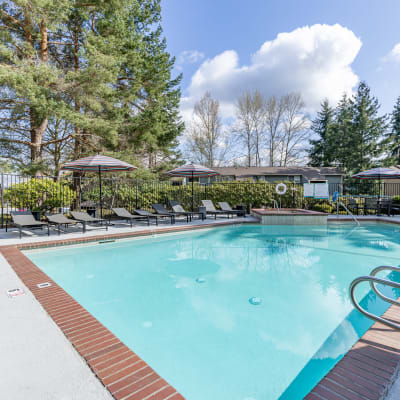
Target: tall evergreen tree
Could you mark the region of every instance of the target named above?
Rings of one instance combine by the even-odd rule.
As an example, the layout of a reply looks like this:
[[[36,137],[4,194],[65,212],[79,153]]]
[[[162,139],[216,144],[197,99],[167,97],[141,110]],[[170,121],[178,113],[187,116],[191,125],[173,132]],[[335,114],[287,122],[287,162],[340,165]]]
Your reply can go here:
[[[383,139],[387,126],[387,119],[386,115],[378,116],[378,112],[380,107],[378,100],[371,95],[369,86],[365,82],[361,82],[358,86],[357,91],[352,100],[352,118],[351,141],[349,145],[348,151],[352,153],[347,166],[350,172],[368,169],[373,165],[374,161],[379,155],[382,149],[380,141]]]
[[[353,131],[353,118],[352,101],[344,94],[334,112],[334,124],[332,130],[330,145],[332,150],[332,154],[331,156],[334,163],[336,165],[347,171],[351,168],[352,159]]]
[[[0,151],[2,156],[41,166],[44,148],[68,140],[73,142],[73,156],[77,157],[91,151],[105,149],[156,153],[154,157],[157,161],[157,152],[171,153],[183,126],[178,114],[180,93],[179,88],[180,77],[172,80],[171,76],[174,60],[167,52],[160,24],[160,0],[121,0],[84,2],[69,0],[31,0],[21,1],[2,1],[0,12]],[[69,134],[54,138],[49,131],[49,123],[53,120],[62,121],[71,127]]]
[[[29,1],[2,1],[0,5],[0,127],[2,155],[17,161],[23,160],[26,149],[31,162],[35,164],[40,163],[43,145],[43,137],[48,125],[49,115],[61,114],[66,111],[64,101],[60,96],[61,88],[64,84],[62,71],[54,64],[49,56],[49,44],[57,40],[52,33],[62,21],[66,19],[71,6],[71,0],[31,0]]]
[[[336,148],[333,146],[334,115],[334,109],[329,104],[328,100],[326,98],[321,104],[321,108],[316,117],[312,122],[311,130],[317,135],[317,139],[309,141],[312,147],[309,151],[309,159],[310,157],[309,166],[331,166],[335,159],[335,152]]]
[[[390,163],[400,164],[400,96],[398,96],[394,109],[391,115],[390,125],[390,129],[388,137],[390,157]]]

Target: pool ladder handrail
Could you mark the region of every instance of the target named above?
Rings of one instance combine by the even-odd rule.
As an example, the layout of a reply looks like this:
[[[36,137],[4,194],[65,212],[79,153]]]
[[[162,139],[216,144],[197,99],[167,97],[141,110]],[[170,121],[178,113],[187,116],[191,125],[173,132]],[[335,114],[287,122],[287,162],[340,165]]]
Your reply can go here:
[[[359,228],[360,224],[357,218],[356,217],[347,207],[342,201],[338,201],[338,209],[340,204],[350,216],[351,214],[352,219],[353,219]],[[338,214],[337,212],[337,216],[338,218]]]
[[[362,282],[369,282],[372,290],[376,293],[375,294],[383,300],[393,305],[400,306],[400,301],[395,300],[388,297],[381,293],[376,286],[376,282],[377,283],[395,288],[400,289],[400,283],[394,282],[390,280],[376,277],[376,274],[381,271],[386,270],[400,272],[400,267],[388,266],[379,266],[372,270],[369,276],[361,276],[357,278],[352,281],[349,288],[350,298],[352,302],[354,307],[362,314],[370,319],[381,323],[394,329],[400,330],[400,325],[387,319],[381,317],[371,313],[362,308],[359,304],[355,298],[354,292],[357,285]]]
[[[274,208],[275,208],[279,210],[279,206],[277,200],[273,199],[272,202],[273,200]]]

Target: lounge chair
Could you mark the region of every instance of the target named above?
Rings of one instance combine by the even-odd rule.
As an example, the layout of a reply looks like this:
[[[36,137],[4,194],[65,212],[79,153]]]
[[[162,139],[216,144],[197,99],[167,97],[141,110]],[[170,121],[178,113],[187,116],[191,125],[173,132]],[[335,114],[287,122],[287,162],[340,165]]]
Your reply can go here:
[[[175,223],[175,219],[173,214],[165,215],[158,214],[154,214],[146,210],[140,209],[135,209],[134,212],[138,215],[143,216],[147,216],[150,218],[151,218],[155,219],[156,223],[157,226],[158,224],[158,219],[161,218],[169,217],[171,220],[171,224]]]
[[[107,231],[108,229],[108,224],[106,220],[97,218],[91,216],[86,212],[70,211],[71,215],[73,219],[82,223],[83,225],[83,232],[86,232],[86,225],[89,224],[93,224],[97,223],[101,225],[103,225],[103,223],[105,223],[105,227],[102,226],[103,229],[104,227]]]
[[[133,215],[127,210],[124,208],[112,208],[112,210],[115,214],[116,216],[129,222],[131,227],[133,226],[132,222],[135,220],[146,220],[149,227],[150,223],[150,216]]]
[[[155,211],[158,215],[165,215],[165,216],[169,215],[173,215],[173,216],[175,220],[176,216],[185,216],[188,223],[191,219],[191,217],[190,213],[182,212],[170,212],[161,204],[152,204],[152,206]]]
[[[73,225],[82,224],[82,228],[83,232],[85,232],[84,227],[84,223],[80,221],[70,219],[59,213],[60,214],[45,214],[45,216],[50,225],[54,225],[56,226],[58,231],[58,235],[60,235],[61,230],[61,226],[65,226],[66,229],[69,225]]]
[[[194,215],[198,215],[198,218],[204,220],[205,218],[205,216],[203,212],[194,212],[196,211],[190,212],[186,211],[178,201],[172,201],[172,200],[169,202],[171,207],[175,213],[179,213],[183,215],[186,214],[190,215],[190,217],[191,221]]]
[[[380,214],[383,212],[387,214],[389,216],[391,216],[392,212],[392,210],[396,210],[396,208],[392,206],[392,199],[386,198],[385,199],[381,199],[378,203],[378,208],[377,213]]]
[[[38,221],[35,219],[30,211],[11,211],[10,213],[12,220],[14,224],[19,230],[19,234],[20,240],[22,237],[22,229],[34,230],[35,229],[43,229],[44,226],[47,226],[47,231],[48,237],[50,234],[49,224],[44,222]],[[8,221],[6,221],[6,233],[8,230]]]
[[[218,202],[218,204],[222,211],[224,211],[233,215],[244,217],[246,216],[245,214],[245,210],[236,210],[232,209],[228,202]]]
[[[203,205],[206,209],[206,213],[214,216],[216,220],[217,215],[226,215],[229,219],[229,217],[232,213],[220,210],[217,210],[211,200],[201,200],[201,201]]]
[[[375,214],[377,214],[379,209],[379,204],[378,199],[374,198],[365,198],[364,209],[364,215],[367,215],[371,210],[374,211]]]
[[[351,198],[349,198],[348,203],[348,207],[350,211],[354,213],[354,212],[358,215],[361,208],[355,199]]]

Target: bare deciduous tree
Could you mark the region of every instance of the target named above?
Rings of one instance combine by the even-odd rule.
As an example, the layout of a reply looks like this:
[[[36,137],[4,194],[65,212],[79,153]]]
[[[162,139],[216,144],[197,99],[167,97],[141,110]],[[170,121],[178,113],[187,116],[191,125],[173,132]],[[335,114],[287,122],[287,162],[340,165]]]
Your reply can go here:
[[[278,98],[275,96],[271,96],[265,103],[266,136],[267,143],[268,147],[269,159],[269,166],[274,166],[279,158],[279,154],[278,154],[282,137],[282,126],[285,108],[285,103],[282,98]]]
[[[228,149],[222,129],[221,119],[219,113],[219,102],[211,97],[210,93],[206,92],[199,102],[195,104],[192,121],[187,132],[186,153],[188,157],[193,160],[209,167],[213,167],[219,165],[223,160]]]
[[[246,146],[246,152],[247,166],[261,166],[261,150],[264,139],[265,125],[265,100],[258,90],[252,92],[244,92],[239,98],[236,104],[236,114],[237,120],[233,130],[236,134],[240,142]]]
[[[299,157],[304,150],[304,141],[309,133],[308,127],[309,125],[309,120],[305,114],[304,109],[305,105],[300,94],[298,93],[290,93],[283,97],[282,100],[284,104],[283,120],[283,132],[281,144],[280,166],[286,166],[290,164],[296,163]]]

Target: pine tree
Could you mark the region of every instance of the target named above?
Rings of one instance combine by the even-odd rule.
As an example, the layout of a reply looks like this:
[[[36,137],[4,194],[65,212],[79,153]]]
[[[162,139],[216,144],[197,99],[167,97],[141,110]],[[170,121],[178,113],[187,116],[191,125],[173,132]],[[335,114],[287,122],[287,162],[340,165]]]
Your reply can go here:
[[[389,149],[391,157],[391,163],[400,164],[400,96],[398,96],[394,109],[391,115],[390,126],[390,131],[388,136],[389,142]]]
[[[309,165],[317,167],[320,166],[331,166],[334,161],[336,148],[332,146],[334,122],[333,118],[334,116],[334,111],[332,107],[331,108],[328,101],[326,98],[321,104],[321,109],[312,123],[311,129],[318,137],[317,139],[309,141],[312,147],[309,151],[309,156],[310,158]]]
[[[344,94],[334,112],[334,125],[333,125],[331,138],[332,158],[334,164],[340,167],[345,171],[349,171],[352,161],[352,150],[353,137],[352,139],[353,118],[352,101]]]
[[[158,161],[160,151],[165,156],[175,157],[176,138],[184,127],[179,116],[180,76],[175,79],[170,78],[174,60],[167,52],[160,24],[160,0],[123,0],[80,2],[69,0],[29,0],[25,2],[15,1],[3,1],[0,11],[0,112],[0,154],[19,163],[28,162],[42,170],[42,150],[68,140],[73,143],[73,157],[78,157],[87,153],[104,149],[138,152],[147,152],[152,160]],[[62,121],[71,127],[69,134],[54,139],[48,121]]]
[[[378,116],[378,112],[380,107],[378,100],[371,95],[369,86],[364,82],[361,82],[358,86],[356,94],[353,96],[351,108],[352,112],[351,140],[347,150],[353,155],[347,160],[349,161],[347,167],[351,172],[360,171],[370,168],[382,150],[380,143],[385,133],[387,126],[387,119],[386,115],[382,116]]]
[[[41,160],[41,154],[43,146],[43,137],[48,125],[49,115],[65,112],[64,99],[60,97],[64,83],[63,74],[51,58],[49,54],[49,47],[56,38],[52,33],[65,19],[70,9],[72,1],[66,0],[32,0],[23,2],[17,1],[3,1],[0,5],[0,127],[2,155],[12,160],[19,162],[26,154],[33,164],[39,164]]]

